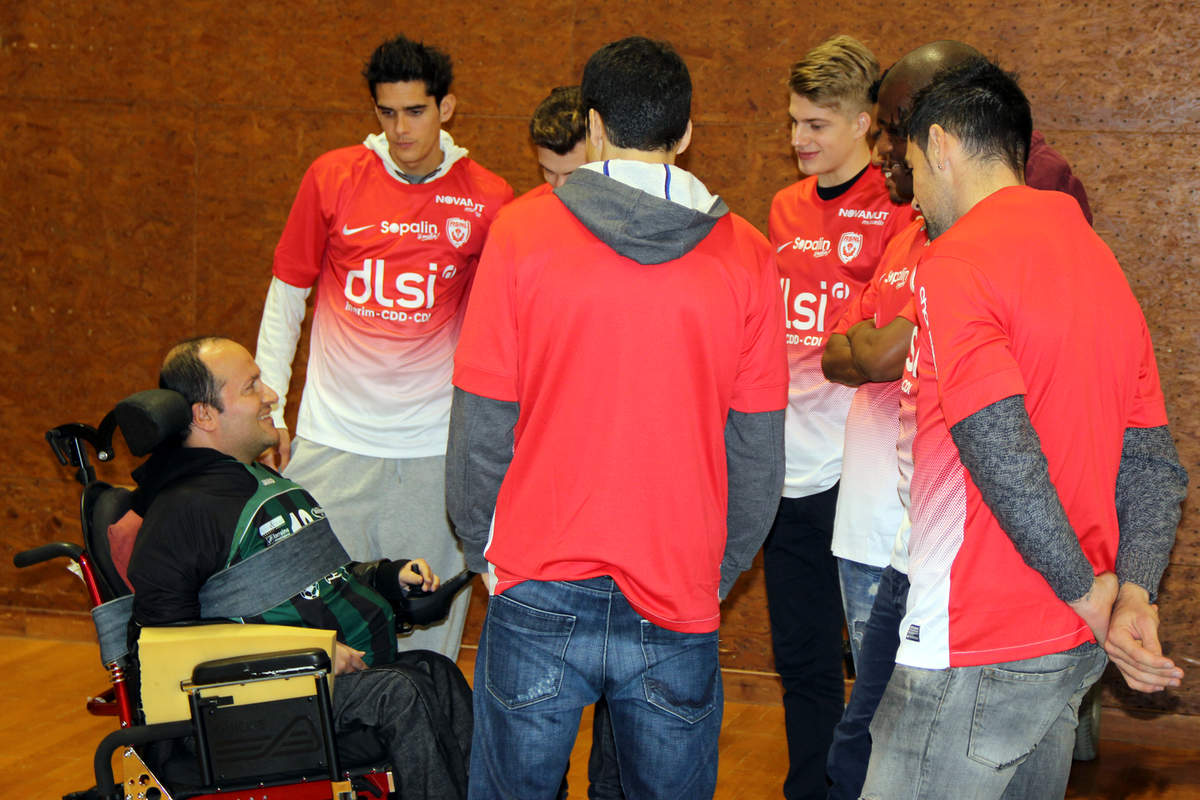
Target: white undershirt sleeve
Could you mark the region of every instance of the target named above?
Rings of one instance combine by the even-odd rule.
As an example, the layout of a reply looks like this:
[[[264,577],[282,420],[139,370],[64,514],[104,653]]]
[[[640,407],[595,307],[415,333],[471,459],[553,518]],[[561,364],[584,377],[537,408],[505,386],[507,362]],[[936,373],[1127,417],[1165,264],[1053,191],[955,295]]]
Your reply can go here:
[[[279,400],[271,414],[277,428],[285,428],[284,411],[296,348],[307,309],[306,300],[312,289],[293,286],[273,276],[267,295],[259,331],[255,359],[261,370],[263,382],[279,395]]]

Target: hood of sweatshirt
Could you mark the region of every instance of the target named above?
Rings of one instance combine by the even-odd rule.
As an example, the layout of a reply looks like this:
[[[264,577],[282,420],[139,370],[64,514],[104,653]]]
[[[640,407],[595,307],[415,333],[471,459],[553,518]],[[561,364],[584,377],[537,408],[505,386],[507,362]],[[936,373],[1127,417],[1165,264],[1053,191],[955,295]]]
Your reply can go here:
[[[721,198],[710,193],[701,181],[687,171],[672,165],[626,160],[610,160],[586,164],[575,171],[555,193],[568,209],[589,231],[619,254],[642,264],[659,264],[679,258],[695,248],[729,210]]]
[[[389,174],[397,180],[403,183],[412,183],[409,176],[401,170],[391,157],[387,139],[384,133],[380,132],[366,136],[362,144],[376,154],[383,162]],[[439,145],[443,155],[443,159],[439,166],[421,182],[431,182],[443,177],[454,163],[467,155],[468,151],[464,148],[456,145],[450,134],[443,129],[440,133]]]

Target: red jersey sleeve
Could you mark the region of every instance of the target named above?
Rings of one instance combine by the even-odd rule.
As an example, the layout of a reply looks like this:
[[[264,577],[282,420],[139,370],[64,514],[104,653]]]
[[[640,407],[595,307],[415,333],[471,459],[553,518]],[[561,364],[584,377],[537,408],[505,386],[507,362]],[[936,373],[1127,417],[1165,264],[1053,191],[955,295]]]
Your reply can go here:
[[[1158,370],[1150,336],[1143,318],[1142,327],[1143,352],[1139,369],[1136,392],[1127,427],[1146,428],[1164,426],[1168,423]]]
[[[282,281],[298,288],[309,288],[314,285],[320,272],[329,234],[329,223],[332,213],[331,208],[324,203],[315,163],[306,171],[289,214],[285,227],[275,251],[273,267],[273,275]]]
[[[858,323],[875,317],[878,305],[878,289],[874,279],[865,285],[862,291],[858,293],[844,311],[830,333],[845,335],[851,327]]]
[[[730,407],[744,413],[753,413],[781,410],[786,407],[789,375],[785,342],[785,326],[782,305],[779,300],[778,266],[770,247],[763,242],[757,273],[757,280],[748,310],[738,370],[730,400]]]
[[[501,401],[514,402],[518,400],[516,380],[517,368],[517,334],[515,321],[513,257],[511,242],[505,234],[505,219],[501,218],[493,227],[484,246],[476,272],[454,361],[453,384],[464,391]]]
[[[1000,306],[990,282],[972,265],[957,259],[933,257],[921,263],[917,278],[917,302],[935,371],[939,399],[947,426],[951,427],[966,417],[999,400],[1028,391],[1011,349],[1003,320],[999,318]]]

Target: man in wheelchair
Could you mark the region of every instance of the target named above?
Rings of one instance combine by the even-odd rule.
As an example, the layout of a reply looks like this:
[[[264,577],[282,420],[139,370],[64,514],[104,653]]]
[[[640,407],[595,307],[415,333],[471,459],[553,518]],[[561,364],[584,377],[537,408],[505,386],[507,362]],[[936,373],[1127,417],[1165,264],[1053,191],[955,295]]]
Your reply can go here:
[[[144,518],[127,571],[134,593],[131,638],[143,626],[159,626],[204,619],[230,618],[236,621],[327,629],[337,631],[333,720],[342,761],[389,760],[404,798],[465,798],[472,721],[470,690],[454,662],[430,651],[397,652],[397,624],[408,624],[409,591],[437,589],[440,581],[423,559],[352,564],[333,535],[318,503],[299,486],[255,461],[261,453],[277,443],[278,432],[269,413],[278,396],[260,380],[258,368],[247,349],[226,338],[204,337],[177,344],[164,358],[159,386],[179,392],[191,406],[192,417],[179,442],[160,447],[134,474]],[[236,567],[258,553],[253,569],[240,573]]]

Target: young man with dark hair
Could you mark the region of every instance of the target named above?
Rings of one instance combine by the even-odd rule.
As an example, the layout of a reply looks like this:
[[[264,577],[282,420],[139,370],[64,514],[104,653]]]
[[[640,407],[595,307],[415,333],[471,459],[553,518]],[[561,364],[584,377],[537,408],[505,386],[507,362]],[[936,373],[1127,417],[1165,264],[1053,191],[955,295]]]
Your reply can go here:
[[[871,125],[869,90],[879,71],[874,55],[858,40],[839,35],[817,46],[792,67],[789,81],[793,147],[803,179],[774,196],[769,219],[770,240],[776,248],[785,309],[790,382],[786,432],[787,474],[774,526],[764,548],[764,570],[776,668],[782,678],[790,764],[783,792],[788,799],[825,797],[825,761],[831,735],[843,708],[842,635],[843,614],[853,633],[869,612],[871,588],[878,576],[872,571],[840,577],[831,546],[846,417],[855,390],[826,380],[819,364],[829,334],[844,309],[872,276],[887,243],[912,217],[911,209],[891,202],[879,168],[871,165],[866,137]],[[842,608],[842,587],[846,590],[847,606]]]
[[[321,507],[305,489],[255,461],[264,449],[277,445],[279,434],[269,413],[277,395],[264,383],[248,350],[221,337],[203,337],[180,343],[165,356],[159,386],[181,392],[191,405],[191,424],[182,441],[159,449],[134,475],[138,482],[137,505],[144,517],[129,564],[128,575],[134,589],[133,618],[139,627],[233,616],[238,621],[336,630],[334,722],[343,759],[374,759],[381,748],[388,754],[405,797],[464,798],[471,725],[470,691],[457,667],[442,655],[425,651],[397,652],[396,623],[408,607],[408,588],[436,589],[439,581],[424,559],[352,563],[337,545]],[[285,560],[292,572],[272,571],[269,579],[251,578],[251,598],[237,594],[235,571],[253,557],[275,559],[288,547],[294,547]]]
[[[546,193],[562,185],[570,175],[586,161],[586,149],[584,139],[586,128],[586,119],[578,86],[556,87],[538,106],[530,122],[530,133],[545,182],[533,192]]]
[[[782,478],[782,428],[787,379],[776,272],[768,242],[674,160],[690,141],[691,76],[671,46],[634,36],[603,47],[589,59],[582,79],[589,161],[552,194],[515,205],[498,220],[484,254],[457,355],[447,481],[449,507],[472,569],[487,571],[491,596],[479,650],[471,788],[480,797],[553,798],[568,760],[582,708],[604,695],[611,711],[622,784],[628,797],[711,798],[715,787],[722,697],[717,648],[719,603],[751,561],[769,526]]]
[[[834,735],[826,767],[831,784],[829,800],[856,800],[861,792],[871,748],[869,725],[893,670],[908,590],[908,521],[906,515],[912,471],[912,443],[916,425],[916,314],[911,289],[918,257],[927,239],[923,232],[912,241],[907,263],[895,264],[886,254],[874,279],[841,322],[827,345],[822,364],[828,379],[858,387],[848,419],[841,491],[857,481],[867,487],[859,504],[839,509],[834,535],[836,553],[839,535],[869,534],[875,562],[887,564],[859,644],[854,688]],[[886,73],[878,92],[876,117],[882,133],[875,149],[894,202],[912,202],[912,174],[904,160],[907,143],[899,122],[911,105],[912,93],[926,86],[940,70],[980,56],[975,49],[963,43],[945,40],[919,47],[896,62]],[[1043,157],[1025,160],[1025,179],[1029,186],[1070,192],[1087,212],[1087,195],[1064,159],[1043,143]],[[894,391],[899,393],[899,417],[893,399],[883,398]],[[896,469],[880,469],[881,462],[899,466],[899,488]],[[901,234],[888,249],[890,254],[905,236]]]
[[[443,508],[444,455],[449,413],[452,360],[467,294],[492,219],[513,194],[506,181],[475,164],[440,126],[451,118],[455,105],[450,58],[436,49],[400,36],[378,46],[363,71],[382,132],[370,135],[359,145],[324,153],[307,170],[275,253],[273,275],[260,326],[257,355],[266,381],[281,397],[273,416],[280,431],[280,467],[318,496],[352,558],[367,560],[400,550],[421,550],[441,571],[456,572],[464,565]],[[294,442],[289,442],[282,413],[307,297],[316,288],[308,369]],[[463,592],[446,622],[416,631],[403,645],[457,655],[470,592]]]
[[[1146,322],[1119,265],[1071,198],[1021,185],[1033,127],[1028,102],[1012,77],[984,59],[972,59],[942,73],[914,96],[906,125],[906,158],[932,243],[914,280],[918,317],[917,412],[909,547],[911,584],[895,671],[871,724],[872,752],[862,798],[923,798],[994,797],[1061,798],[1066,789],[1078,704],[1104,669],[1106,649],[1132,688],[1150,692],[1178,684],[1183,673],[1161,653],[1154,596],[1171,548],[1187,481],[1171,439]]]

